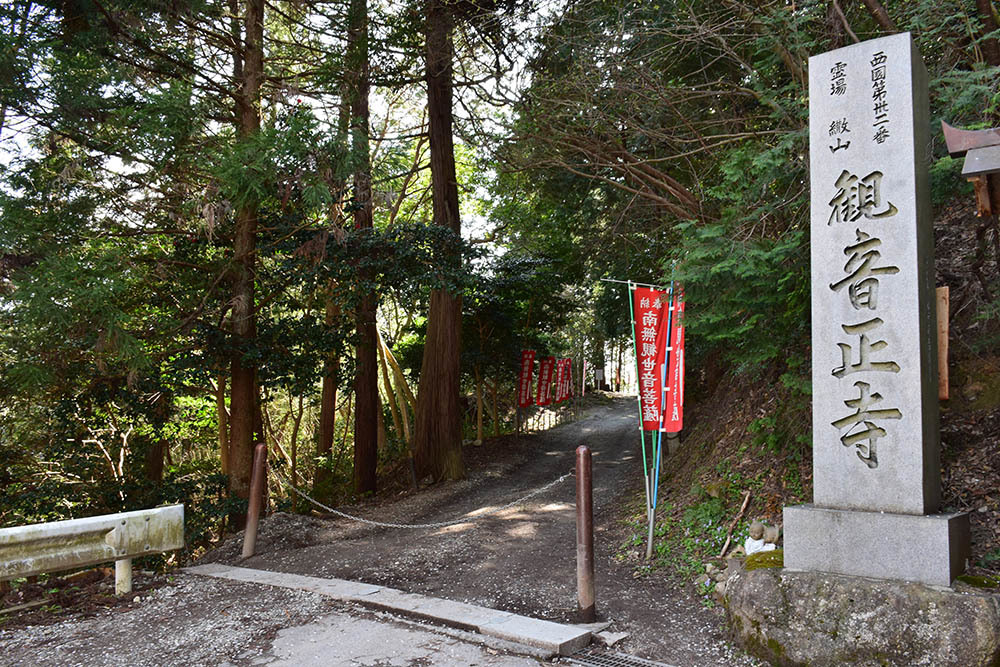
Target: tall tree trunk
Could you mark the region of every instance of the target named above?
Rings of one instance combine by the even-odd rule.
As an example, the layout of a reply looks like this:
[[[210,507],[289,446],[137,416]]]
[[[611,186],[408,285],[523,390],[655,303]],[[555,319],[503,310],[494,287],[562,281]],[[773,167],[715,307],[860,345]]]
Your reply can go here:
[[[243,499],[249,498],[255,428],[259,406],[256,381],[256,364],[245,359],[242,351],[253,344],[256,334],[254,292],[258,206],[256,202],[248,201],[240,204],[237,210],[234,249],[232,324],[235,346],[231,361],[230,428],[230,470],[229,487],[230,495]],[[263,24],[264,0],[246,0],[242,64],[242,78],[236,100],[236,128],[240,139],[247,139],[260,130],[260,117],[261,85],[263,77]],[[243,526],[246,515],[233,516],[233,526]]]
[[[618,369],[615,373],[615,392],[621,393],[624,382],[622,378],[622,356],[625,345],[624,341],[618,341]]]
[[[152,443],[146,453],[145,462],[145,475],[147,480],[158,484],[162,482],[164,469],[164,461],[168,445],[167,441],[158,439]]]
[[[298,402],[293,421],[293,425],[290,438],[290,461],[291,483],[294,487],[299,488],[299,484],[297,464],[298,454],[298,440],[300,428],[304,413],[304,400],[301,393],[298,398]],[[298,512],[298,494],[292,493],[292,502],[293,512]]]
[[[477,417],[477,440],[480,444],[483,439],[483,415],[484,411],[483,390],[483,383],[479,363],[475,368],[476,395]]]
[[[331,351],[324,362],[320,411],[320,426],[317,444],[317,456],[323,456],[327,463],[316,468],[313,484],[314,495],[322,502],[332,502],[334,481],[333,472],[333,447],[335,436],[336,408],[340,366],[340,361],[337,351]],[[332,201],[329,211],[329,226],[335,231],[344,227],[343,209],[345,182],[341,175],[333,175],[328,183]],[[332,328],[341,315],[340,306],[334,302],[334,292],[338,286],[331,281],[325,307],[325,324],[328,329]],[[342,99],[339,108],[337,129],[340,137],[346,137],[350,118],[350,111],[347,100]],[[335,174],[337,170],[330,170]]]
[[[220,466],[223,475],[228,475],[230,471],[229,458],[229,414],[225,402],[226,376],[220,373],[217,380],[217,385],[215,389],[217,416],[217,433],[220,452]]]
[[[498,405],[498,382],[496,380],[490,385],[491,397],[491,416],[493,423],[493,430],[495,438],[500,436],[500,425]]]
[[[361,269],[358,276],[363,292],[356,308],[356,327],[357,331],[355,388],[354,486],[358,494],[375,493],[380,411],[377,384],[376,295],[367,287],[373,279],[369,271]],[[348,90],[351,97],[351,121],[352,151],[356,166],[354,174],[355,209],[354,222],[357,230],[370,230],[372,226],[372,211],[369,143],[369,76],[367,0],[351,0],[348,32],[347,63]]]
[[[998,23],[994,14],[991,0],[976,0],[976,5],[983,27],[983,33],[987,35],[994,33],[998,30]],[[998,43],[998,39],[995,37],[986,37],[982,42],[982,49],[985,61],[988,65],[996,67],[1000,65],[1000,43]]]
[[[398,403],[396,398],[396,394],[391,383],[388,368],[382,346],[380,344],[378,348],[379,354],[379,361],[386,398],[387,402],[389,406],[393,422],[394,430],[397,436],[402,438],[404,433],[402,426],[402,421]]]
[[[337,392],[338,392],[337,376],[339,372],[339,360],[334,354],[324,360],[324,369],[320,408],[320,420],[317,444],[317,455],[327,460],[325,465],[321,465],[316,468],[313,484],[313,494],[322,502],[332,501],[333,482],[332,471],[332,452],[335,433]],[[332,327],[340,310],[328,299],[325,309],[325,322],[328,327]]]
[[[436,480],[461,478],[465,474],[461,453],[461,416],[459,407],[461,295],[438,289],[431,293],[427,332],[417,397],[414,442],[416,472],[419,480],[429,475]],[[461,232],[452,130],[452,72],[453,50],[452,38],[453,18],[443,0],[426,0],[426,71],[433,212],[434,224],[447,227],[457,233]]]

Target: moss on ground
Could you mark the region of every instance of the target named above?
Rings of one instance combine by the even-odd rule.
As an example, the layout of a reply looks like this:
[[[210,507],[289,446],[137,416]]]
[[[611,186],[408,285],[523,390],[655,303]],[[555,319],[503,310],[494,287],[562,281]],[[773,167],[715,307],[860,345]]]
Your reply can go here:
[[[783,568],[783,550],[779,549],[770,551],[758,552],[747,556],[744,562],[744,569],[747,571],[766,568]]]
[[[1000,578],[988,576],[979,576],[967,574],[964,574],[957,577],[957,580],[964,583],[977,588],[990,589],[995,589],[1000,588]]]

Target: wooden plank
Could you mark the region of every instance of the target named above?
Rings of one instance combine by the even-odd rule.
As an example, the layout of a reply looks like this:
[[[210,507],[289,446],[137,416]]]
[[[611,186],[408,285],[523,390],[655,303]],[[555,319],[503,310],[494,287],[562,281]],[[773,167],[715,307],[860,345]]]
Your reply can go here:
[[[948,356],[949,346],[949,327],[950,293],[949,287],[945,286],[936,288],[937,330],[938,360],[938,372],[939,376],[938,393],[940,400],[948,400],[950,395],[949,390]]]
[[[38,600],[14,606],[0,610],[0,615],[21,611],[45,605],[53,601],[49,598]]]

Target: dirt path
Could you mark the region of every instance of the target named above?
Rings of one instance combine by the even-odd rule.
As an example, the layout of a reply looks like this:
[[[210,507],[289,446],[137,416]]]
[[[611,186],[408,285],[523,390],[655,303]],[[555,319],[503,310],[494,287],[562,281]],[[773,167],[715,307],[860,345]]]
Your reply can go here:
[[[470,476],[464,481],[440,485],[396,500],[355,508],[359,514],[380,521],[410,523],[438,522],[501,506],[571,471],[576,446],[586,443],[594,453],[594,500],[598,614],[602,620],[612,621],[612,630],[630,634],[616,649],[678,665],[718,665],[755,664],[727,645],[720,611],[705,608],[691,593],[690,584],[671,581],[659,574],[635,578],[631,567],[615,560],[617,548],[627,536],[620,507],[641,487],[641,459],[634,419],[634,399],[617,398],[610,403],[590,408],[582,419],[539,434],[489,441],[483,447],[466,449]],[[574,481],[572,477],[521,506],[470,522],[444,528],[415,530],[379,528],[342,519],[324,520],[277,514],[262,524],[256,557],[240,562],[238,540],[232,540],[206,560],[292,573],[363,581],[557,621],[576,622]]]

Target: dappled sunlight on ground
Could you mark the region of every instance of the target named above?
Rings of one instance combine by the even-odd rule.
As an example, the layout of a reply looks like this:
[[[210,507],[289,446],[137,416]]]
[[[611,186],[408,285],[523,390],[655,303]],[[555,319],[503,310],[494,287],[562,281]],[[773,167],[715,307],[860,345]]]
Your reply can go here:
[[[534,538],[538,531],[538,527],[536,523],[532,522],[525,522],[508,529],[505,531],[508,536],[518,538]]]

